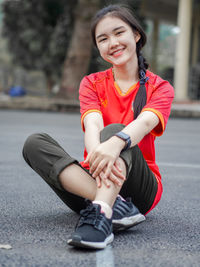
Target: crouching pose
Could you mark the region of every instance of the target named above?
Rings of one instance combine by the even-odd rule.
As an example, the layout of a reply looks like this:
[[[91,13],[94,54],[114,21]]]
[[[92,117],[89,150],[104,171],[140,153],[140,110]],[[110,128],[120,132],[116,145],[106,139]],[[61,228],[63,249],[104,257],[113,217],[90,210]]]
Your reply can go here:
[[[148,65],[142,55],[141,50],[146,42],[146,35],[134,17],[129,9],[116,5],[111,5],[99,11],[93,19],[91,30],[94,43],[98,49],[101,56],[104,60],[112,64],[112,67],[104,71],[91,74],[83,78],[80,85],[80,100],[82,129],[85,133],[85,145],[84,162],[80,163],[69,155],[60,145],[47,134],[33,134],[26,140],[23,151],[23,155],[26,161],[50,186],[66,205],[76,212],[80,213],[80,219],[72,236],[68,241],[68,245],[100,249],[105,248],[114,238],[113,232],[127,229],[144,221],[146,214],[156,206],[162,196],[162,185],[160,172],[155,160],[155,150],[154,143],[156,136],[162,135],[165,129],[170,112],[171,105],[174,95],[172,86],[167,82],[148,70]]]

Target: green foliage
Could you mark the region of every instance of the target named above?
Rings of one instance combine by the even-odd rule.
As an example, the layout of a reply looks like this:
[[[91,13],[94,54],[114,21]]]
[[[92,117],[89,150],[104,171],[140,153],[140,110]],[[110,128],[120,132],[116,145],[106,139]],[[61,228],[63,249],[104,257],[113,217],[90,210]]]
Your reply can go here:
[[[77,1],[55,0],[7,0],[2,3],[3,17],[3,35],[7,38],[9,50],[13,57],[13,62],[29,70],[43,70],[47,77],[55,78],[59,76],[61,71],[62,65],[64,61],[71,34],[73,27],[73,16],[71,11],[75,6]]]

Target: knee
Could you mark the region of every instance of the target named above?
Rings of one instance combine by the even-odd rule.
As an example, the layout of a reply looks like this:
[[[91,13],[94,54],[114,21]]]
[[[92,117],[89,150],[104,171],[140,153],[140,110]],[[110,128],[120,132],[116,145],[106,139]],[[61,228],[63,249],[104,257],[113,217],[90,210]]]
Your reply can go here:
[[[111,124],[105,127],[100,133],[100,142],[103,142],[109,139],[110,137],[114,135],[118,132],[122,130],[125,126],[126,125],[115,123],[117,124]]]
[[[31,135],[26,139],[26,140],[24,144],[22,153],[25,160],[27,160],[27,158],[29,155],[34,153],[40,145],[41,139],[44,139],[46,134],[42,133],[36,133]]]

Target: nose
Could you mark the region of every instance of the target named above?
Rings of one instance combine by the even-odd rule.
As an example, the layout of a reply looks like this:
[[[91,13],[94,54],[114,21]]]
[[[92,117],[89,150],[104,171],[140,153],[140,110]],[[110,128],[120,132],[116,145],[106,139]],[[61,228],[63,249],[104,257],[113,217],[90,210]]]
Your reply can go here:
[[[109,40],[109,44],[110,48],[112,48],[118,46],[119,44],[118,38],[114,37],[116,36],[111,36]]]

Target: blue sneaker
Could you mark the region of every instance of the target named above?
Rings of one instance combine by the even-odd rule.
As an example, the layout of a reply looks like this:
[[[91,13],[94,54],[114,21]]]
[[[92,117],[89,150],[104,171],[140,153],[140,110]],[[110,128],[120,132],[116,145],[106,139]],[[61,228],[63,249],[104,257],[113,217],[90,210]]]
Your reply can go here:
[[[145,216],[140,213],[136,206],[132,203],[130,198],[127,198],[126,201],[122,199],[122,198],[118,196],[114,204],[113,209],[113,221],[112,219],[113,227],[113,231],[115,232],[127,229],[136,225],[144,221],[145,221]]]
[[[81,216],[75,230],[74,234],[73,234],[71,239],[69,239],[67,243],[72,246],[85,248],[96,249],[102,249],[104,248],[110,243],[114,240],[114,236],[112,232],[112,219],[110,219],[106,218],[105,214],[101,212],[101,206],[97,204],[90,203],[90,205],[85,209],[80,212]]]

